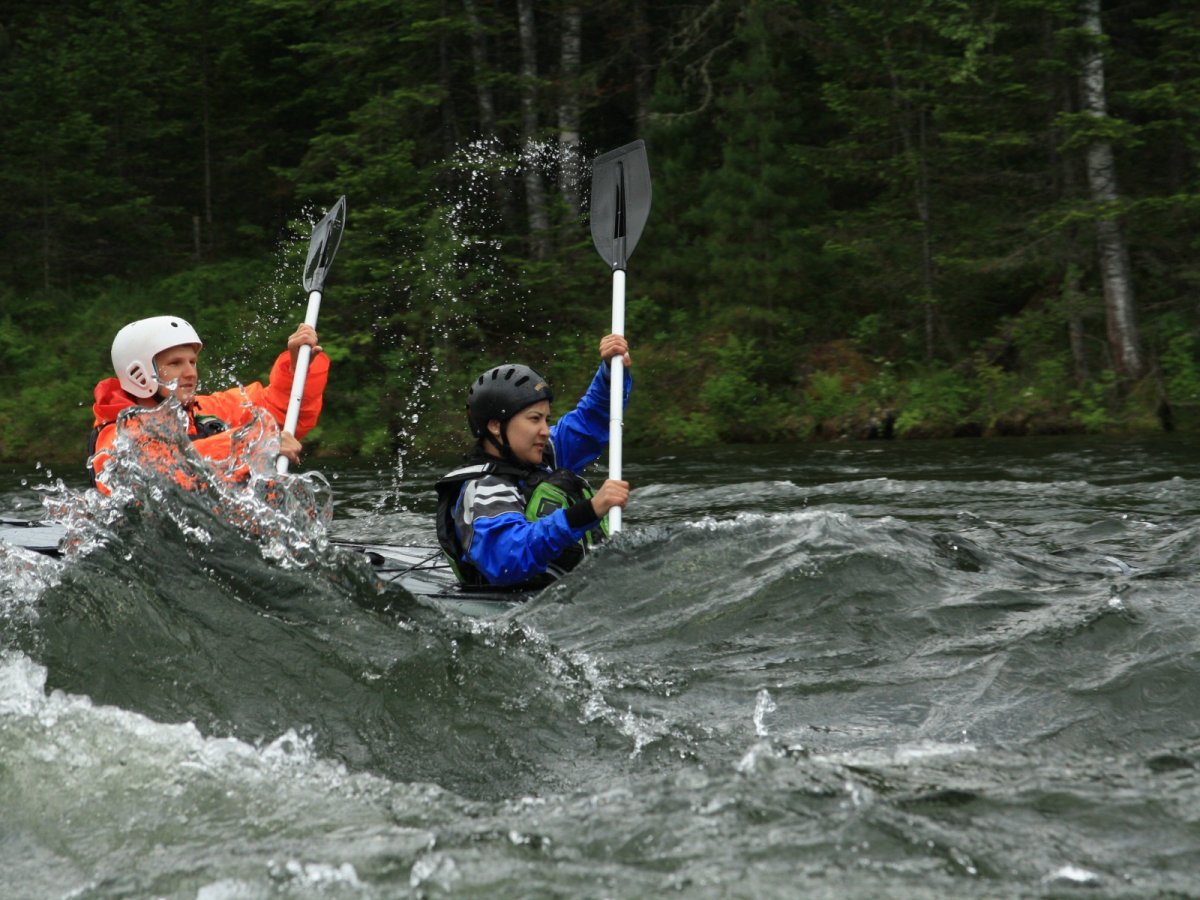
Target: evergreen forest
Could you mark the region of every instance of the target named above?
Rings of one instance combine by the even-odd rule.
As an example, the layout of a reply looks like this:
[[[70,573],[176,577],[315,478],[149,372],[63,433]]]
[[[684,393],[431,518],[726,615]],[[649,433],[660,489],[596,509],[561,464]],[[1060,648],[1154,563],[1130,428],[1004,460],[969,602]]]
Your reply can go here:
[[[1200,430],[1200,7],[1191,0],[213,0],[42,0],[0,6],[0,460],[83,463],[94,383],[110,374],[111,336],[129,320],[171,312],[189,319],[205,339],[202,379],[209,390],[262,379],[305,309],[301,274],[311,225],[343,194],[348,224],[327,284],[318,330],[333,365],[322,421],[305,446],[319,455],[430,458],[465,448],[464,391],[471,376],[502,361],[526,361],[550,378],[564,412],[594,373],[599,338],[610,329],[611,271],[592,246],[588,220],[591,159],[638,138],[646,142],[654,189],[651,215],[628,268],[628,326],[636,387],[625,424],[630,444],[663,445],[1089,432],[1125,434]]]

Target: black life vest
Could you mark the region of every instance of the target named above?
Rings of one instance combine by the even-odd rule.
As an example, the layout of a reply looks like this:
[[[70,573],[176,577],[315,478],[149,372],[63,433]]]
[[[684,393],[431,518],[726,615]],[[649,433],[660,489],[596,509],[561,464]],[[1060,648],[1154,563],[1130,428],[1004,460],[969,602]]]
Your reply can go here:
[[[465,553],[455,527],[454,512],[463,484],[490,474],[515,481],[524,503],[526,520],[532,522],[551,514],[558,509],[565,509],[582,499],[590,499],[594,493],[587,481],[572,470],[563,468],[520,467],[504,461],[490,459],[485,462],[473,462],[450,472],[437,481],[437,530],[438,542],[460,582],[473,588],[486,588],[496,590],[524,590],[546,586],[577,565],[588,551],[607,536],[607,523],[604,519],[588,532],[583,539],[567,549],[550,563],[546,572],[513,586],[492,586],[472,564],[464,560]]]

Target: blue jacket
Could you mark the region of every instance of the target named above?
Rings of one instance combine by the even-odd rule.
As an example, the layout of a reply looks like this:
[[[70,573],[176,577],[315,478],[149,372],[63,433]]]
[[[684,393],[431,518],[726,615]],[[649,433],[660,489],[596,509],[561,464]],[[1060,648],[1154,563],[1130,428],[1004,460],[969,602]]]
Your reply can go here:
[[[495,472],[463,482],[454,509],[454,532],[463,551],[461,560],[473,565],[488,583],[499,586],[518,585],[546,572],[554,561],[597,526],[596,519],[573,526],[562,508],[533,522],[527,521],[521,481],[507,472]],[[609,440],[610,366],[602,363],[580,403],[551,426],[551,438],[542,469],[567,468],[578,474],[601,455]],[[623,405],[628,401],[633,379],[625,371]]]

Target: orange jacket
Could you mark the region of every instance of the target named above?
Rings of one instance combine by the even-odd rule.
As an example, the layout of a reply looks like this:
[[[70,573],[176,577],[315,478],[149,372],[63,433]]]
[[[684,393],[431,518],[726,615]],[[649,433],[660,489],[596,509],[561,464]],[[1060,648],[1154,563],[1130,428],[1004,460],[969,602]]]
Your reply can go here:
[[[231,432],[253,418],[247,404],[267,410],[281,427],[285,422],[293,378],[290,355],[286,350],[275,360],[266,387],[260,382],[211,394],[197,395],[187,409],[189,436],[199,434],[195,418],[215,417],[225,424],[226,430],[207,437],[193,438],[192,446],[203,457],[215,460],[226,460],[232,452]],[[137,400],[122,389],[116,377],[101,380],[94,389],[94,443],[91,462],[98,489],[107,494],[109,489],[100,481],[100,473],[109,458],[117,432],[117,416],[122,410],[137,404]],[[328,380],[329,358],[323,352],[310,360],[295,437],[301,438],[316,424],[323,405],[323,391]]]

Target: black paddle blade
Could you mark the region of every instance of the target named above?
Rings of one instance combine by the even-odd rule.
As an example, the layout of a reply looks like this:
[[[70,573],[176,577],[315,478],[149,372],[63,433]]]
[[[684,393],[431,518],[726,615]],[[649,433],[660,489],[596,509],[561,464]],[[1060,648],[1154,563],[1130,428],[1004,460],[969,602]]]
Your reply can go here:
[[[309,249],[304,271],[303,284],[306,291],[322,290],[327,273],[340,244],[346,213],[346,199],[344,194],[314,227],[310,241]]]
[[[592,170],[591,213],[591,231],[597,251],[615,269],[624,269],[641,235],[648,217],[651,203],[651,181],[644,141],[638,140],[600,156],[594,160]]]

